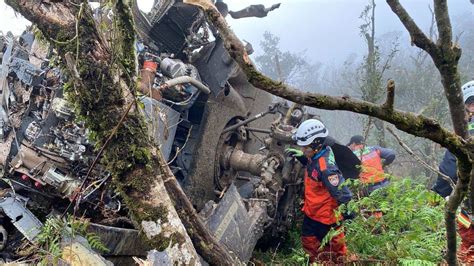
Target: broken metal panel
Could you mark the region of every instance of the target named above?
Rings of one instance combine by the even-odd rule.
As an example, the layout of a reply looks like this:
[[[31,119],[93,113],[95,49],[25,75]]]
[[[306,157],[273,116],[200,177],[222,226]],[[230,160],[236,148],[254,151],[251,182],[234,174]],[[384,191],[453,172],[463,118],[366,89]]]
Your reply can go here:
[[[19,79],[24,83],[31,86],[36,86],[40,84],[43,79],[42,75],[42,71],[28,61],[17,57],[15,57],[11,60],[9,72],[14,72]]]
[[[35,38],[34,33],[30,31],[24,31],[20,37],[19,38],[19,43],[24,49],[21,50],[26,53],[26,60],[28,57],[28,52],[31,51]]]
[[[26,199],[18,195],[12,195],[0,198],[0,207],[7,216],[11,219],[14,226],[30,241],[34,241],[36,237],[40,232],[43,225],[26,207]]]
[[[50,169],[57,165],[63,166],[66,162],[60,157],[54,157],[52,156],[48,157],[42,156],[37,152],[33,149],[22,144],[18,153],[11,161],[11,167],[16,171],[23,174],[27,175],[33,179],[33,174],[38,175],[43,175]],[[34,178],[39,180],[39,176]],[[54,159],[54,161],[50,159]]]
[[[180,119],[180,113],[174,110],[170,107],[149,97],[142,97],[141,100],[145,105],[144,112],[146,121],[150,132],[153,139],[156,144],[160,145],[160,149],[165,159],[168,160],[170,156],[176,132]]]
[[[199,56],[195,62],[193,62],[199,71],[201,77],[209,86],[213,93],[213,94],[218,95],[225,86],[228,80],[231,76],[236,67],[236,64],[231,57],[223,44],[223,39],[217,38],[214,42],[207,45],[203,47],[201,51],[199,52]]]
[[[183,51],[187,43],[187,36],[201,25],[204,17],[202,12],[197,6],[181,3],[177,3],[168,8],[163,16],[158,16],[152,20],[152,27],[149,33],[151,38],[163,52],[175,54],[179,56]]]
[[[106,256],[146,256],[146,251],[150,249],[150,247],[144,243],[143,239],[139,236],[139,231],[134,229],[127,229],[102,225],[93,223],[88,226],[88,231],[94,233],[100,237],[101,241],[110,251],[104,254]]]
[[[231,250],[238,256],[240,260],[245,262],[249,260],[257,242],[262,237],[264,222],[268,220],[266,210],[257,204],[251,207],[248,212],[245,207],[235,185],[232,184],[227,191],[222,199],[214,210],[204,219],[207,226],[219,242],[223,244]]]

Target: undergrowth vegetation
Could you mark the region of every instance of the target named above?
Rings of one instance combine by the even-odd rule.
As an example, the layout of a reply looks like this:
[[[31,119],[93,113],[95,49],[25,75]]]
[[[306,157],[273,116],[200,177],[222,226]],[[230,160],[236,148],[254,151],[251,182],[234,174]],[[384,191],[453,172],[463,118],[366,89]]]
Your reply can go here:
[[[340,212],[349,210],[354,212],[358,215],[353,219],[344,223],[347,244],[349,251],[355,259],[355,263],[385,264],[410,265],[436,265],[442,262],[443,254],[445,249],[444,200],[436,194],[428,190],[424,184],[409,178],[401,179],[392,178],[390,186],[377,190],[367,197],[358,197],[358,192],[361,188],[357,181],[349,181],[348,184],[356,196],[347,206],[341,206]],[[256,263],[292,265],[306,265],[308,261],[300,242],[301,223],[297,223],[277,249],[254,253],[254,259]]]
[[[88,233],[87,229],[89,225],[89,220],[77,218],[70,216],[65,219],[55,218],[51,218],[47,219],[40,233],[37,237],[37,242],[39,250],[38,254],[40,254],[40,264],[44,265],[57,264],[62,255],[63,248],[62,250],[61,242],[65,239],[73,239],[77,236],[85,237],[90,247],[100,252],[107,252],[108,250],[101,241],[98,235],[92,233]]]
[[[346,223],[346,237],[349,249],[361,259],[374,259],[405,264],[411,261],[422,262],[441,262],[445,246],[444,207],[444,200],[435,193],[430,191],[422,184],[416,183],[412,179],[406,178],[397,180],[393,179],[391,184],[385,188],[374,191],[371,195],[349,203],[347,208],[358,213],[356,218]]]

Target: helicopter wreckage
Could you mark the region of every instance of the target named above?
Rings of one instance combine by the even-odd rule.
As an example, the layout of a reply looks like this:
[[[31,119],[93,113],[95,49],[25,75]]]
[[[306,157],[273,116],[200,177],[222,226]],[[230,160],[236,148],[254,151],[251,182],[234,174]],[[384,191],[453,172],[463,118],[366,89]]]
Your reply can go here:
[[[204,14],[199,8],[176,1],[158,1],[150,13],[144,14],[134,5],[134,12],[139,38],[136,47],[140,64],[140,100],[143,104],[142,112],[146,120],[150,135],[167,160],[170,168],[210,231],[220,243],[237,255],[242,263],[249,260],[258,240],[281,236],[294,223],[302,189],[302,166],[284,155],[284,149],[293,143],[292,134],[301,121],[312,116],[301,106],[275,101],[271,95],[252,86],[227,52],[217,31],[205,22]],[[63,213],[68,210],[71,200],[79,195],[74,209],[92,222],[88,230],[97,233],[108,250],[100,255],[113,262],[134,257],[146,257],[149,249],[141,240],[132,223],[127,217],[127,208],[109,185],[110,173],[99,164],[89,171],[98,151],[88,137],[88,131],[74,113],[64,94],[65,81],[59,69],[52,65],[54,52],[35,38],[32,32],[26,31],[19,37],[7,34],[0,37],[1,61],[0,77],[1,95],[0,118],[0,169],[3,175],[2,189],[0,195],[0,252],[6,261],[20,257],[18,251],[28,242],[35,242],[46,218]],[[348,155],[347,148],[333,141],[334,152]],[[97,17],[104,16],[105,11],[99,8],[95,10]],[[261,10],[267,13],[272,10],[253,7],[250,11]],[[78,243],[94,254],[90,248],[77,239]],[[246,17],[245,11],[234,12]],[[109,263],[98,256],[97,261]]]

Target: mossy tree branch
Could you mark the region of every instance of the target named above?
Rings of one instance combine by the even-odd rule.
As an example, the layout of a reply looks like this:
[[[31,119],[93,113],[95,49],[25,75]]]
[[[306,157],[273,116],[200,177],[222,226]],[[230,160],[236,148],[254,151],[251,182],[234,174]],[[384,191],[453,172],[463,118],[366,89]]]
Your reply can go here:
[[[260,73],[248,58],[243,45],[228,26],[225,20],[215,8],[204,5],[208,9],[205,9],[209,22],[213,24],[219,31],[221,37],[232,58],[236,61],[245,72],[250,83],[256,87],[272,94],[303,105],[328,110],[344,110],[367,115],[378,118],[387,122],[391,123],[401,130],[416,136],[427,138],[447,148],[455,154],[463,159],[468,160],[468,150],[464,145],[466,142],[463,138],[444,128],[436,121],[425,116],[399,110],[395,109],[391,112],[387,112],[385,106],[347,97],[336,97],[318,93],[303,92],[288,85],[273,80]],[[187,0],[186,3],[195,4],[202,7],[203,6],[200,0]]]
[[[434,0],[434,10],[436,22],[438,26],[438,34],[439,36],[438,45],[444,49],[450,49],[452,45],[452,29],[448,11],[447,0]]]
[[[112,57],[110,48],[96,29],[91,11],[86,2],[81,17],[76,18],[81,2],[68,1],[55,3],[20,0],[9,0],[5,2],[10,5],[18,12],[37,25],[44,35],[56,48],[61,58],[66,58],[67,53],[80,54],[79,60],[75,61],[73,66],[65,66],[64,71],[75,81],[74,91],[66,86],[65,93],[74,106],[80,119],[84,120],[86,127],[91,130],[98,147],[102,147],[105,141],[122,116],[125,112],[124,98],[126,83],[121,83],[116,78],[116,69],[109,67]],[[134,221],[138,226],[144,220],[150,221],[167,220],[167,207],[162,204],[158,206],[147,198],[152,190],[141,183],[158,185],[154,179],[160,174],[147,169],[152,162],[150,153],[147,149],[147,143],[144,137],[146,131],[141,117],[136,111],[131,111],[111,142],[106,146],[101,160],[113,174],[113,181],[130,210]],[[168,245],[169,241],[164,237],[153,246],[161,250]],[[79,39],[79,52],[75,42],[71,42],[75,38]],[[78,19],[78,32],[76,32],[76,19]],[[125,140],[128,144],[124,145]]]
[[[114,40],[114,50],[105,40],[97,28],[87,1],[63,1],[55,2],[28,0],[7,0],[6,3],[36,25],[55,47],[62,59],[69,53],[80,55],[74,63],[64,64],[64,72],[73,80],[65,88],[65,93],[74,105],[78,116],[85,122],[85,126],[91,131],[98,148],[104,146],[105,141],[124,113],[130,102],[135,100],[133,97],[136,86],[137,71],[135,49],[135,34],[132,14],[126,2],[119,0],[115,2],[115,22],[119,31],[118,40]],[[175,180],[165,186],[162,176],[169,178],[168,168],[159,150],[151,146],[142,115],[134,107],[128,114],[111,141],[105,147],[101,161],[113,175],[113,184],[123,199],[128,208],[133,221],[153,247],[159,250],[171,247],[174,253],[173,264],[199,264],[198,256],[181,222],[170,198],[179,203],[178,211],[182,219],[200,221],[185,193],[167,193],[166,188],[178,192],[179,186]],[[212,264],[230,265],[237,262],[210,234],[202,224],[191,223],[188,229],[193,232],[193,239],[200,242],[194,244],[206,261]],[[81,16],[77,15],[82,6]],[[74,89],[69,88],[74,84]]]
[[[466,146],[467,126],[461,92],[459,75],[457,65],[461,53],[459,47],[453,45],[446,47],[446,41],[450,35],[447,28],[450,27],[447,9],[442,10],[443,0],[438,0],[438,26],[444,35],[440,45],[434,44],[420,29],[397,0],[387,0],[394,13],[398,16],[409,32],[413,43],[427,52],[432,58],[441,74],[443,86],[448,100],[452,120],[454,125],[455,133],[444,128],[435,120],[419,115],[390,108],[392,100],[390,94],[386,105],[378,105],[354,99],[335,97],[317,93],[304,93],[280,82],[276,82],[260,73],[250,61],[241,42],[228,26],[225,20],[209,1],[203,0],[185,0],[186,3],[197,5],[205,10],[209,22],[217,28],[231,57],[237,62],[246,74],[250,83],[256,87],[275,95],[300,104],[317,108],[331,110],[344,110],[376,117],[392,124],[399,129],[415,136],[427,138],[449,149],[458,159],[459,182],[448,202],[446,212],[447,239],[448,245],[448,263],[452,264],[456,263],[456,236],[455,213],[466,194],[472,165],[470,155],[474,149]]]
[[[465,119],[465,112],[461,89],[460,77],[458,71],[458,64],[461,54],[461,49],[452,43],[452,32],[446,0],[435,0],[435,14],[439,35],[439,42],[436,44],[425,35],[419,28],[398,0],[386,0],[391,9],[398,17],[410,34],[412,41],[415,45],[428,53],[441,74],[444,90],[446,95],[455,132],[463,138],[467,138],[467,123]]]
[[[468,137],[465,111],[461,88],[460,76],[458,70],[458,63],[461,56],[461,50],[458,45],[452,42],[452,29],[446,0],[434,0],[434,11],[439,37],[438,42],[435,44],[423,34],[406,11],[401,5],[398,0],[387,0],[387,2],[394,12],[399,18],[412,37],[412,41],[420,48],[424,50],[429,54],[440,73],[445,93],[447,99],[455,133],[465,139]],[[470,180],[472,165],[466,160],[461,160],[458,156],[458,171],[459,181],[447,205],[446,215],[446,219],[448,246],[447,260],[449,264],[456,264],[456,235],[455,212],[466,195],[468,188],[468,184],[474,185]],[[474,198],[472,194],[470,199]]]

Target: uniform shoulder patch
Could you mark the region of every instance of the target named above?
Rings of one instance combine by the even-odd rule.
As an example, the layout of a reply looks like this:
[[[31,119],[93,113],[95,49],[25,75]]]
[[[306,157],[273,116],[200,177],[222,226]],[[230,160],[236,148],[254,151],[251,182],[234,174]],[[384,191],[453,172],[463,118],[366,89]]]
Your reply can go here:
[[[328,180],[331,185],[334,186],[338,186],[339,184],[339,176],[336,174],[328,176]]]
[[[323,172],[327,170],[327,166],[325,157],[320,157],[318,161],[320,170]]]

